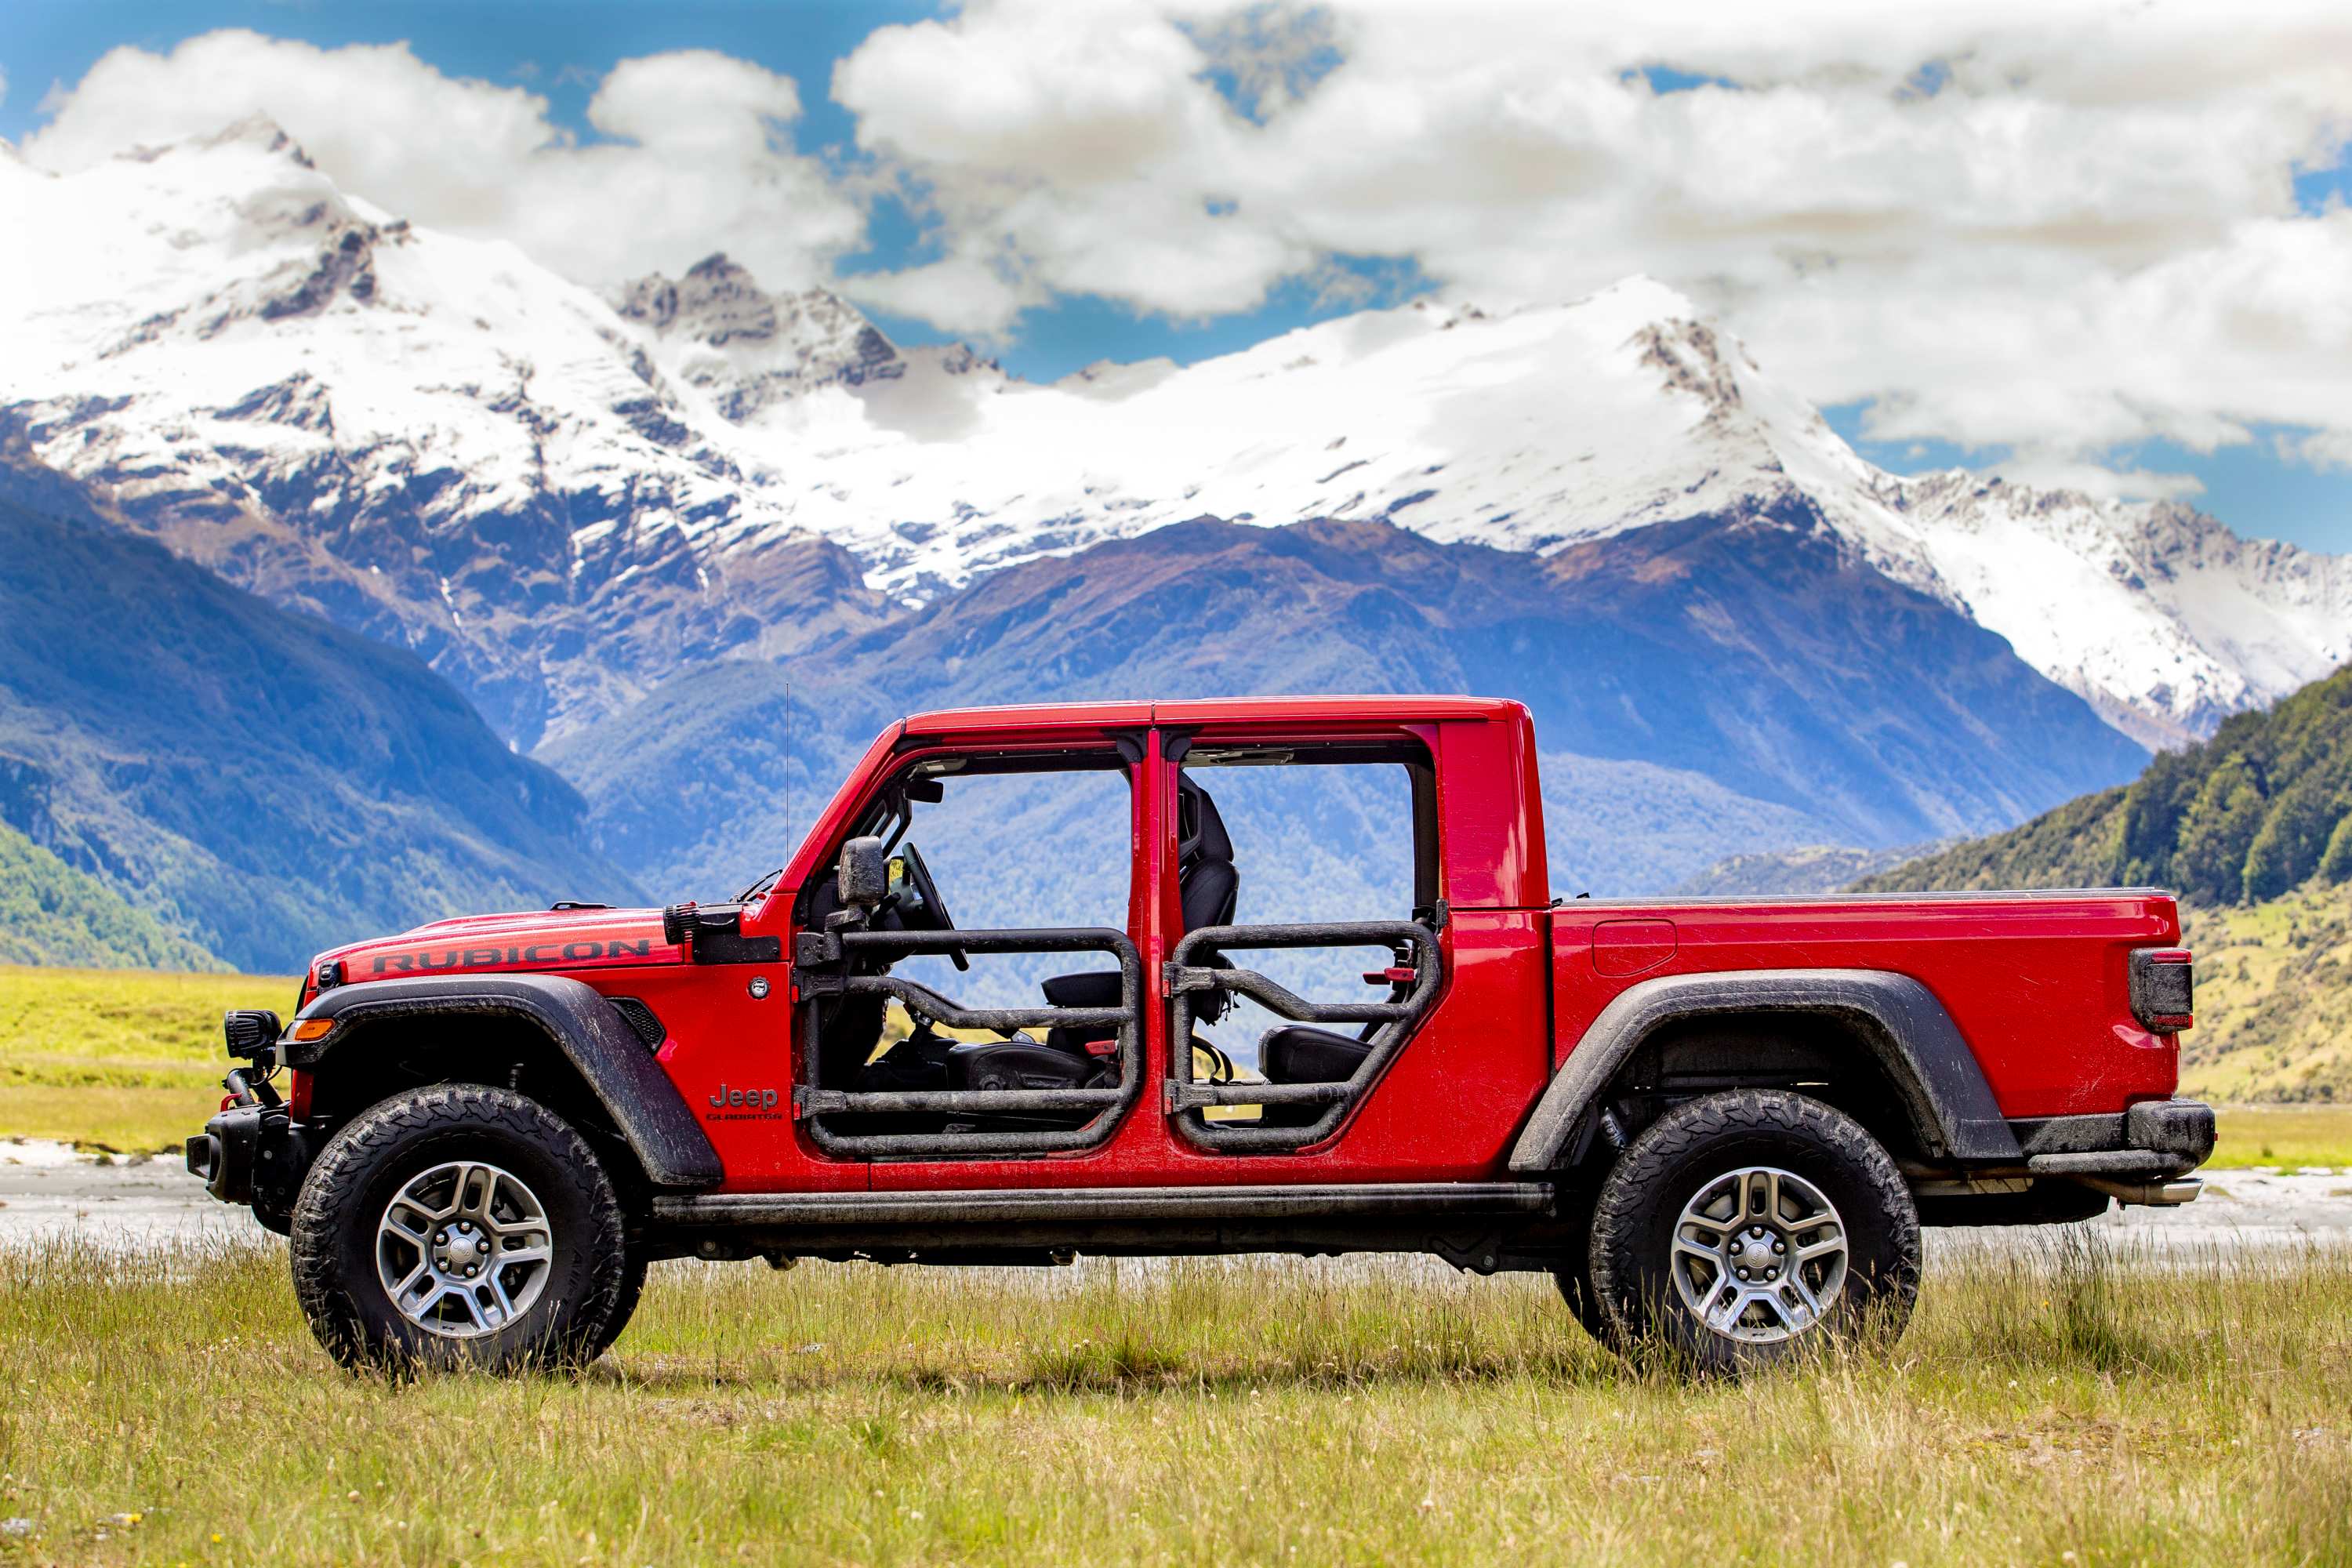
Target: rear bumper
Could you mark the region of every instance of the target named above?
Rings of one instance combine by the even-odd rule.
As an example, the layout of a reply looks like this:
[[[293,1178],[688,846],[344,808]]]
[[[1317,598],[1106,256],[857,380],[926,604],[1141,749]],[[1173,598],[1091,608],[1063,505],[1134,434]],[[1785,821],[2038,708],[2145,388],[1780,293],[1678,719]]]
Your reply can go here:
[[[2202,1185],[2188,1175],[2210,1157],[2215,1142],[2215,1120],[2211,1107],[2192,1100],[2144,1100],[2121,1113],[2037,1119],[2011,1123],[2033,1176],[2067,1177],[2129,1204],[2168,1205],[2193,1201]]]

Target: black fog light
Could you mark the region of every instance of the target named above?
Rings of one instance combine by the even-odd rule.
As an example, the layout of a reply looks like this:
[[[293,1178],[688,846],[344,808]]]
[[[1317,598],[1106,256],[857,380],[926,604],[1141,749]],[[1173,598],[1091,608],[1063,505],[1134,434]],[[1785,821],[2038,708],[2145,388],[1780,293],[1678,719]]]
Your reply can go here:
[[[223,1015],[226,1053],[231,1056],[250,1058],[277,1043],[282,1028],[279,1017],[273,1010],[230,1010]]]

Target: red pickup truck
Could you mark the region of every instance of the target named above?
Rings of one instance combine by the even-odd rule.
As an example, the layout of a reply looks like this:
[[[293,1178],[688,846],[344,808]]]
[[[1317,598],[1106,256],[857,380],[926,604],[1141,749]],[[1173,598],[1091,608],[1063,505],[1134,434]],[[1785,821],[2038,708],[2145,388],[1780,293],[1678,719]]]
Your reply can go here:
[[[444,921],[322,953],[303,980],[296,1015],[230,1014],[228,1100],[186,1152],[213,1192],[289,1236],[299,1297],[322,1343],[349,1364],[463,1362],[502,1367],[596,1356],[628,1321],[650,1260],[667,1257],[1037,1265],[1097,1254],[1430,1252],[1468,1270],[1549,1272],[1582,1324],[1616,1347],[1662,1343],[1702,1367],[1738,1368],[1871,1320],[1900,1329],[1917,1288],[1921,1225],[2071,1222],[2122,1203],[2185,1203],[2214,1138],[2210,1109],[2173,1098],[2192,984],[2174,899],[2158,890],[1630,901],[1553,896],[1529,716],[1511,701],[1423,697],[1117,702],[928,713],[894,723],[873,744],[782,869],[732,902],[629,910],[583,905]],[[983,930],[949,913],[966,893],[1010,904]],[[1238,804],[1273,801],[1289,829],[1252,829]],[[1096,923],[1038,925],[1030,910],[1103,910]]]

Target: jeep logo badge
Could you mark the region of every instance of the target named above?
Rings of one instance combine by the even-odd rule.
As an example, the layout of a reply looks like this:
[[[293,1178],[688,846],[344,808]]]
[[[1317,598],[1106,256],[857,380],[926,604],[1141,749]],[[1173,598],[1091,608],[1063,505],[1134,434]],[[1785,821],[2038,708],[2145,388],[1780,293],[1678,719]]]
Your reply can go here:
[[[775,1088],[732,1088],[722,1081],[707,1099],[713,1110],[706,1115],[706,1120],[771,1120],[779,1116],[780,1094]]]

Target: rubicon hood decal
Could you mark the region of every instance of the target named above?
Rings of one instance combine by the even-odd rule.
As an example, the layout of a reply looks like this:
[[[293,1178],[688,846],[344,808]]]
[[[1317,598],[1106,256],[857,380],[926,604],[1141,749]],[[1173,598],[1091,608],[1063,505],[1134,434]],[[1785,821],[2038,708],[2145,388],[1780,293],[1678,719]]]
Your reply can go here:
[[[679,961],[680,950],[664,940],[658,910],[541,911],[438,922],[396,935],[361,942],[321,955],[321,961],[341,960],[349,981],[457,972],[552,969]]]
[[[371,957],[365,972],[371,974],[428,973],[442,970],[586,963],[601,959],[651,958],[656,942],[649,939],[589,939],[494,946],[478,945],[443,947],[379,952]]]

